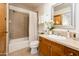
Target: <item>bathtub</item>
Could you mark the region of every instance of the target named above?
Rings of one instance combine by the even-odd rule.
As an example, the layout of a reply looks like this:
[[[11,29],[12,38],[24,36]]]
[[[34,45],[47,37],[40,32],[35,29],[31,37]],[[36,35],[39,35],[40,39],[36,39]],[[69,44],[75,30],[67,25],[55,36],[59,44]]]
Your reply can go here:
[[[12,39],[10,40],[9,45],[9,53],[12,52],[19,50],[24,48],[29,47],[29,38],[28,37],[24,37],[24,38]]]

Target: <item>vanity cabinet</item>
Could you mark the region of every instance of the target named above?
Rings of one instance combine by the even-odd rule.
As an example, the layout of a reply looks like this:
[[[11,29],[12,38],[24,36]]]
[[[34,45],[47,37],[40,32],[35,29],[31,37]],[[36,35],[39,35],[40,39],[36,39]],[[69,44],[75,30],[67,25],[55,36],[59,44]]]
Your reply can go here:
[[[60,56],[64,55],[64,51],[63,53],[64,49],[64,46],[62,45],[60,45],[45,38],[41,37],[39,37],[39,42],[40,40],[39,47],[39,55],[46,56]]]
[[[39,43],[40,41],[39,46],[39,55],[44,56],[79,56],[79,51],[77,51],[73,49],[67,47],[63,45],[57,43],[49,40],[43,37],[39,37]]]

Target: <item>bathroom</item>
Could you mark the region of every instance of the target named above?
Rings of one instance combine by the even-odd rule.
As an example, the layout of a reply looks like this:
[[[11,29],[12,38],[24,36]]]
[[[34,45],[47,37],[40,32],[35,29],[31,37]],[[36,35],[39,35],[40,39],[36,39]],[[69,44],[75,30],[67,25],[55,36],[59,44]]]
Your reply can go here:
[[[2,4],[2,6],[7,6],[7,9],[3,8],[0,10],[3,12],[6,10],[8,10],[3,14],[7,13],[6,14],[4,18],[4,20],[8,20],[6,22],[6,29],[5,28],[4,31],[6,30],[6,33],[8,33],[4,36],[6,36],[4,43],[2,43],[0,44],[5,46],[3,47],[1,47],[3,52],[1,52],[1,48],[0,51],[0,53],[2,53],[6,55],[9,56],[79,56],[79,22],[78,24],[79,20],[79,3],[10,3],[6,4]],[[2,24],[1,22],[3,21],[0,21],[1,24],[4,27],[5,24]],[[0,27],[1,28],[0,30],[1,32],[2,27]],[[5,10],[1,10],[3,9],[5,9]],[[0,7],[1,9],[1,5]],[[3,15],[2,13],[1,15]],[[0,35],[1,37],[1,33]]]
[[[75,11],[76,9],[75,9],[77,6],[76,6],[77,4],[73,4],[73,3],[56,3],[57,4],[41,3],[41,4],[32,4],[30,3],[30,4],[17,4],[16,2],[15,4],[10,4],[10,10],[9,13],[10,13],[9,16],[12,16],[12,17],[10,17],[11,19],[8,20],[10,21],[10,24],[12,24],[13,23],[13,25],[14,26],[12,30],[14,31],[15,30],[15,33],[16,35],[15,36],[19,36],[20,34],[19,32],[21,32],[21,33],[23,37],[20,36],[20,38],[16,39],[15,37],[14,39],[10,39],[10,42],[11,43],[9,47],[9,50],[10,52],[14,50],[13,54],[16,55],[16,53],[14,53],[14,52],[17,52],[19,50],[24,48],[28,48],[26,49],[28,53],[28,51],[31,51],[28,54],[30,54],[30,55],[44,55],[44,54],[42,50],[43,48],[47,48],[47,47],[42,47],[43,46],[43,43],[40,42],[42,41],[41,39],[44,38],[44,39],[48,39],[49,41],[51,40],[49,38],[51,38],[53,40],[53,39],[59,39],[59,41],[58,42],[54,42],[57,43],[59,46],[60,44],[64,46],[62,43],[66,44],[65,43],[67,44],[66,42],[61,42],[61,39],[63,41],[67,39],[71,40],[70,39],[74,39],[70,41],[76,40],[74,41],[75,42],[75,41],[78,41],[78,38],[79,38],[78,35],[77,31],[76,31],[76,28],[75,28],[76,27],[76,24],[75,23],[76,21],[75,21],[75,14],[77,13]],[[19,19],[20,20],[21,18],[20,17],[22,17],[22,15],[21,14],[23,13],[20,13],[20,12],[22,12],[22,11],[18,11],[18,9],[21,10],[21,9],[18,8],[19,7],[25,8],[24,5],[29,6],[26,9],[30,11],[31,10],[36,13],[37,15],[35,15],[35,16],[37,16],[35,19],[37,20],[34,22],[34,20],[31,20],[31,21],[26,21],[28,24],[24,23],[24,25],[20,23],[20,21],[18,22],[18,20],[17,19]],[[60,52],[61,51],[61,52],[63,52],[62,54],[59,54],[56,52],[56,55],[61,56],[61,55],[66,55],[67,53],[63,52],[63,50],[61,49],[60,51],[57,52]],[[28,14],[24,14],[25,15],[25,17],[27,16],[27,19],[30,19],[30,17],[33,18],[34,17],[34,15],[31,14],[32,16],[31,17],[29,13]],[[11,34],[12,31],[11,31],[12,25],[10,25],[11,27],[9,27],[10,29],[9,31],[11,31],[9,34],[10,37],[13,37],[11,35],[13,35],[13,33]],[[71,48],[71,49],[74,49],[72,47],[74,47],[74,46],[72,46],[72,44],[70,44],[71,47],[68,47],[68,45],[66,46],[67,48],[66,49]],[[69,51],[69,52],[73,52],[69,54],[73,54],[73,55],[76,55],[76,53],[74,53],[73,51]],[[35,42],[35,43],[34,42],[36,38],[37,41],[38,39],[40,40],[38,44],[38,41]],[[36,48],[35,48],[32,46],[33,44],[37,44],[35,45]],[[14,20],[15,22],[13,23],[13,21],[11,21],[11,19],[16,19]],[[32,27],[35,27],[34,30],[30,30],[33,29]],[[28,30],[27,29],[25,29],[26,27],[29,28]],[[22,26],[22,28],[20,29],[19,26],[21,27]],[[57,49],[60,48],[60,47],[57,47]],[[18,18],[18,15],[20,16],[19,18]],[[20,24],[16,26],[16,24]],[[16,32],[16,30],[18,31],[18,33]],[[54,53],[53,56],[54,56],[55,52],[53,52]],[[16,9],[13,9],[13,8],[16,8]],[[12,14],[12,13],[15,13],[15,14]],[[19,13],[18,15],[16,13]],[[18,29],[15,29],[17,27]],[[24,32],[21,32],[23,30]],[[31,38],[33,41],[31,41]],[[44,41],[44,43],[47,43]],[[47,50],[46,51],[44,51],[46,53]],[[48,52],[47,52],[47,55],[48,55]],[[34,53],[37,52],[36,54]],[[14,10],[12,11],[12,9]],[[15,15],[14,17],[13,15]],[[28,31],[26,32],[26,30]],[[33,33],[35,34],[33,35]],[[33,36],[35,37],[33,38]],[[78,44],[78,42],[76,44]],[[39,49],[37,49],[39,47]],[[17,55],[19,54],[17,53]],[[24,20],[25,23],[25,20]],[[23,30],[24,27],[24,30]],[[78,48],[78,47],[75,47]],[[51,51],[50,49],[49,50]],[[34,5],[32,6],[32,5]],[[13,7],[11,8],[11,7]],[[51,12],[51,11],[53,11]],[[15,16],[17,16],[15,17]],[[15,23],[17,23],[15,24]],[[24,26],[25,25],[25,27]],[[23,40],[23,39],[25,39]],[[12,43],[14,43],[12,44]],[[26,45],[28,45],[26,46]],[[51,47],[51,48],[53,48]],[[32,7],[31,6],[32,6]],[[33,6],[34,6],[34,7]],[[47,7],[48,6],[48,7]],[[33,8],[32,7],[33,7]],[[17,9],[17,10],[16,9]],[[11,15],[10,14],[11,14]],[[21,15],[21,16],[20,15]],[[38,16],[37,15],[38,15]],[[33,17],[32,16],[33,16]],[[24,18],[25,19],[25,18]],[[23,20],[23,19],[22,19]],[[16,21],[15,20],[16,20]],[[22,21],[21,21],[22,22]],[[12,22],[12,23],[11,23]],[[34,22],[34,23],[33,22]],[[36,23],[36,24],[35,24]],[[34,24],[34,25],[33,25]],[[22,26],[23,25],[23,26]],[[18,30],[19,29],[19,30]],[[28,33],[28,34],[27,34]],[[18,35],[19,34],[19,35]],[[24,35],[24,36],[23,36]],[[39,35],[39,36],[38,36]],[[44,36],[44,37],[43,37]],[[41,37],[41,38],[40,38]],[[46,38],[47,37],[47,38]],[[15,43],[16,42],[16,43]],[[22,43],[23,42],[23,43]],[[29,43],[30,42],[30,43]],[[72,42],[73,43],[73,42]],[[50,43],[49,43],[50,44]],[[73,44],[74,45],[74,44]],[[22,46],[23,45],[23,46]],[[22,46],[22,47],[21,46]],[[48,46],[49,47],[49,46]],[[62,48],[62,47],[61,47]],[[65,49],[65,48],[64,48]],[[10,51],[11,50],[11,51]],[[62,50],[62,51],[61,51]],[[67,51],[68,52],[68,51]],[[49,53],[50,54],[50,53]],[[52,53],[51,53],[52,54]],[[45,55],[46,55],[46,54]],[[49,56],[50,56],[50,55]]]

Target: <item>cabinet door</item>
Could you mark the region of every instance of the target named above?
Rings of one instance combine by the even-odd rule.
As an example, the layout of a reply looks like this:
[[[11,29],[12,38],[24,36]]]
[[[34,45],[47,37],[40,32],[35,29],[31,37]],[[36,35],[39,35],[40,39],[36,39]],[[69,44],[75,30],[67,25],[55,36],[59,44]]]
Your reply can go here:
[[[49,52],[50,46],[49,47],[46,43],[42,43],[41,48],[41,52],[43,56],[49,56]]]
[[[67,47],[65,47],[65,56],[79,56],[78,53],[79,51],[74,50]]]
[[[49,56],[50,54],[50,48],[51,48],[49,44],[47,42],[45,38],[39,38],[41,39],[39,45],[39,54],[43,56]]]
[[[64,46],[61,45],[54,42],[52,42],[51,53],[52,56],[64,56]]]
[[[6,8],[5,4],[1,4],[0,2],[0,55],[5,55],[6,49],[6,32],[5,34],[6,30],[5,23],[6,25],[5,20],[5,10],[6,12],[5,8],[6,10],[5,6]]]

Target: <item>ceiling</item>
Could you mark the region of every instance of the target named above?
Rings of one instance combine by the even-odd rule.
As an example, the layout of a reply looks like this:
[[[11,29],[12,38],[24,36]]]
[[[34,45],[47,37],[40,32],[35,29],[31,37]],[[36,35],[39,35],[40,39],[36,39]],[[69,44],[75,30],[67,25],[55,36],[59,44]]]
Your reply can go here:
[[[20,7],[27,8],[31,10],[35,10],[39,7],[44,5],[46,3],[12,3],[9,5],[19,6]]]
[[[28,6],[32,8],[38,8],[40,6],[44,5],[44,3],[26,3],[22,5]]]

